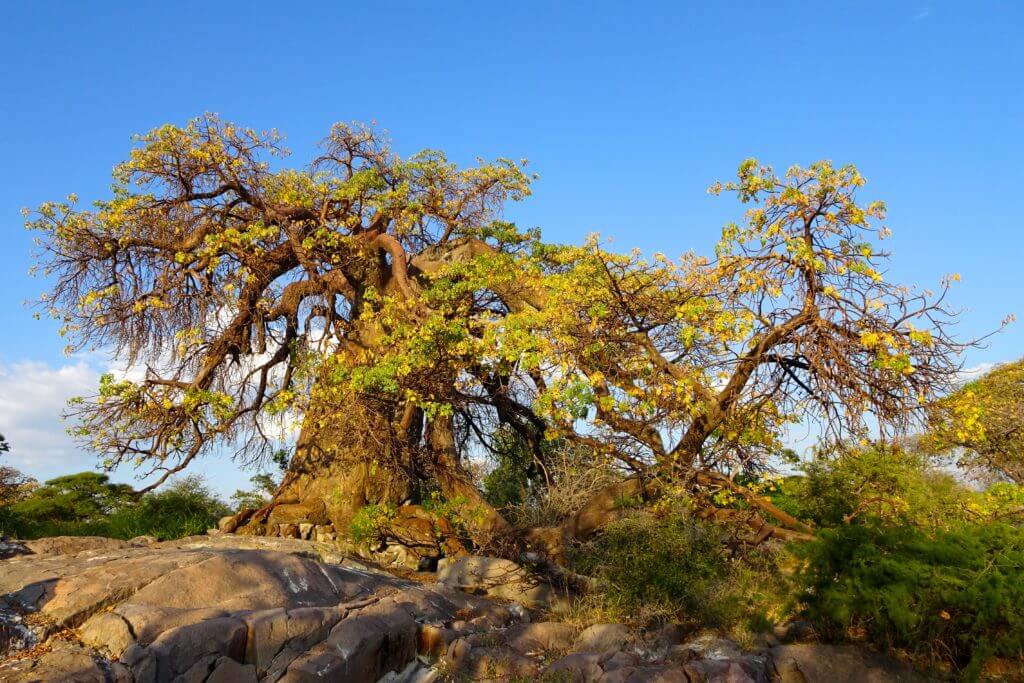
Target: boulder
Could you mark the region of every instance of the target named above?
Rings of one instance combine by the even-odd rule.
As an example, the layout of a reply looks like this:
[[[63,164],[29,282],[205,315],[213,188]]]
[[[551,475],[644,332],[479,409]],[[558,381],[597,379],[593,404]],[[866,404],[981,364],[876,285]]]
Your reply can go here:
[[[0,537],[0,560],[3,560],[20,555],[32,553],[23,542],[13,539],[9,539]]]
[[[128,541],[128,545],[134,547],[148,547],[158,542],[158,540],[155,536],[149,535],[141,535],[133,538]]]
[[[539,622],[515,625],[507,629],[501,637],[502,643],[517,652],[524,654],[542,651],[568,652],[576,638],[577,630],[573,625],[557,622]]]
[[[600,665],[600,655],[593,653],[573,653],[556,660],[544,670],[544,679],[551,680],[566,680],[575,683],[592,683],[600,680],[604,673]]]
[[[573,646],[574,652],[602,653],[611,650],[621,650],[633,639],[630,629],[622,624],[594,624],[580,633]]]
[[[929,679],[915,671],[908,665],[886,656],[870,652],[852,645],[836,645],[811,643],[778,646],[769,651],[775,679],[783,683],[799,683],[819,681],[831,683],[923,683]]]
[[[481,556],[461,555],[463,556],[442,558],[437,564],[437,579],[439,583],[458,588],[465,591],[518,602],[532,608],[537,607],[547,607],[557,600],[566,597],[560,594],[548,583],[539,580],[518,564],[507,559]]]
[[[63,555],[74,554],[86,551],[105,551],[116,550],[129,547],[129,542],[117,539],[89,536],[59,536],[26,541],[22,544],[32,553],[39,555]]]

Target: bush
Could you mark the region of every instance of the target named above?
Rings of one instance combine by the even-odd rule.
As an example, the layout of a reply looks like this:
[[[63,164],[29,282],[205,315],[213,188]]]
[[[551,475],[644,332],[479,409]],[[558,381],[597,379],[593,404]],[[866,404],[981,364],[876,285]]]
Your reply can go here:
[[[221,517],[231,514],[231,510],[217,498],[199,476],[187,476],[176,481],[164,490],[141,497],[136,505],[123,509],[110,517],[109,523],[113,537],[130,538],[140,535],[152,535],[162,540],[202,534],[208,529],[215,526]]]
[[[747,557],[731,557],[722,542],[724,535],[719,527],[692,517],[683,512],[672,512],[657,516],[648,512],[637,512],[608,525],[596,538],[577,549],[573,557],[573,565],[579,572],[599,578],[606,586],[597,598],[607,616],[619,619],[638,620],[678,620],[724,625],[749,617],[764,606],[764,600],[773,581],[764,582],[765,567]],[[776,567],[766,553],[759,560],[768,560],[771,572],[777,574]],[[761,596],[753,595],[751,588],[761,591]]]
[[[930,456],[890,446],[874,446],[814,461],[804,466],[805,475],[785,478],[771,495],[773,502],[783,510],[820,528],[865,522],[915,526],[922,529],[937,530],[984,519],[1020,518],[1024,505],[1024,487],[1003,483],[978,491],[968,489],[948,473],[934,469]]]
[[[108,484],[105,475],[82,473],[52,480],[17,503],[0,510],[0,532],[24,539],[63,535],[79,536],[92,535],[126,539],[141,535],[151,535],[163,540],[203,533],[230,511],[210,490],[200,477],[190,476],[177,480],[164,490],[135,499],[127,485]]]
[[[578,512],[601,490],[622,478],[622,472],[616,469],[611,459],[582,446],[555,442],[546,448],[544,469],[526,470],[527,463],[533,468],[532,456],[520,451],[500,458],[496,467],[484,480],[485,492],[489,501],[500,508],[510,522],[523,528],[556,524]]]
[[[822,531],[817,541],[797,549],[807,562],[801,574],[806,615],[834,638],[852,630],[863,630],[873,641],[892,647],[905,647],[917,654],[951,662],[961,669],[965,678],[975,680],[985,660],[991,656],[1020,657],[1024,654],[1024,530],[1009,524],[964,525],[930,534],[914,527],[876,524],[853,525]]]

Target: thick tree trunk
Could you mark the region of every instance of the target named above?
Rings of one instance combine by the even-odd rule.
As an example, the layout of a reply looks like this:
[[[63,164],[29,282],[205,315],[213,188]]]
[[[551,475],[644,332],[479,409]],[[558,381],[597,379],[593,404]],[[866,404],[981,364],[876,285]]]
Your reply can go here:
[[[400,458],[393,450],[395,446],[388,437],[389,426],[385,416],[372,416],[378,423],[380,440],[366,438],[365,414],[358,419],[350,414],[336,413],[323,425],[319,424],[323,418],[307,416],[298,440],[295,454],[281,484],[268,507],[251,516],[238,532],[262,535],[276,535],[276,529],[283,524],[310,523],[320,525],[332,525],[339,536],[347,536],[351,522],[361,508],[371,504],[396,506],[413,501],[416,488],[413,479],[400,465]]]

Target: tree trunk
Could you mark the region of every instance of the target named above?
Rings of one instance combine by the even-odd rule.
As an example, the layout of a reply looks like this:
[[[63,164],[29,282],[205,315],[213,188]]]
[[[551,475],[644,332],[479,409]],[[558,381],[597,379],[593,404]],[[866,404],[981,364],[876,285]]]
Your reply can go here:
[[[385,415],[370,414],[369,418],[378,430],[379,439],[366,438],[368,410],[359,416],[338,411],[331,414],[330,422],[321,425],[322,418],[312,415],[306,417],[292,460],[282,482],[268,507],[252,515],[238,532],[274,536],[279,525],[305,522],[322,525],[331,524],[340,536],[347,536],[352,519],[362,507],[373,504],[396,506],[413,501],[416,489],[415,483],[409,472],[402,468],[400,454],[395,453],[395,445],[389,437],[390,427]]]

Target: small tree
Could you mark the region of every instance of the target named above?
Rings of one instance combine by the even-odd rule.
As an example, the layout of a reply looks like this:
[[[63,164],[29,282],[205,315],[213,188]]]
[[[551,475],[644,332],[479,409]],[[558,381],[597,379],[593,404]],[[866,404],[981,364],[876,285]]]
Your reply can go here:
[[[271,499],[278,486],[278,482],[270,475],[266,473],[259,473],[249,478],[252,488],[244,490],[239,488],[230,498],[233,508],[238,511],[250,508],[254,509],[265,506]]]
[[[110,483],[107,475],[94,472],[84,472],[50,479],[12,506],[12,511],[18,516],[31,521],[52,521],[83,522],[96,521],[134,502],[135,496],[131,485]]]
[[[543,389],[536,402],[557,433],[614,452],[626,467],[672,486],[720,488],[767,512],[785,527],[804,528],[798,521],[737,484],[731,474],[766,467],[772,454],[780,452],[787,427],[799,422],[817,423],[824,441],[840,444],[866,437],[872,424],[886,437],[905,433],[921,424],[925,408],[950,390],[959,367],[958,354],[965,346],[948,335],[955,315],[943,304],[954,275],[946,279],[937,295],[886,281],[884,269],[888,256],[877,243],[888,235],[882,202],[861,205],[855,196],[865,181],[853,166],[836,167],[825,161],[780,175],[750,159],[740,166],[737,181],[713,185],[712,194],[731,191],[749,208],[744,223],[725,226],[713,260],[690,254],[675,263],[659,254],[652,260],[607,252],[594,240],[584,247],[565,248],[550,254],[549,298],[559,305],[518,314],[546,332],[539,350],[523,345],[523,350],[547,361]],[[503,326],[514,329],[519,321],[505,320]]]
[[[998,366],[979,378],[966,384],[949,397],[935,404],[930,411],[929,431],[923,442],[924,447],[941,452],[953,452],[957,454],[960,465],[974,471],[1007,479],[1018,484],[1024,484],[1024,359]]]

